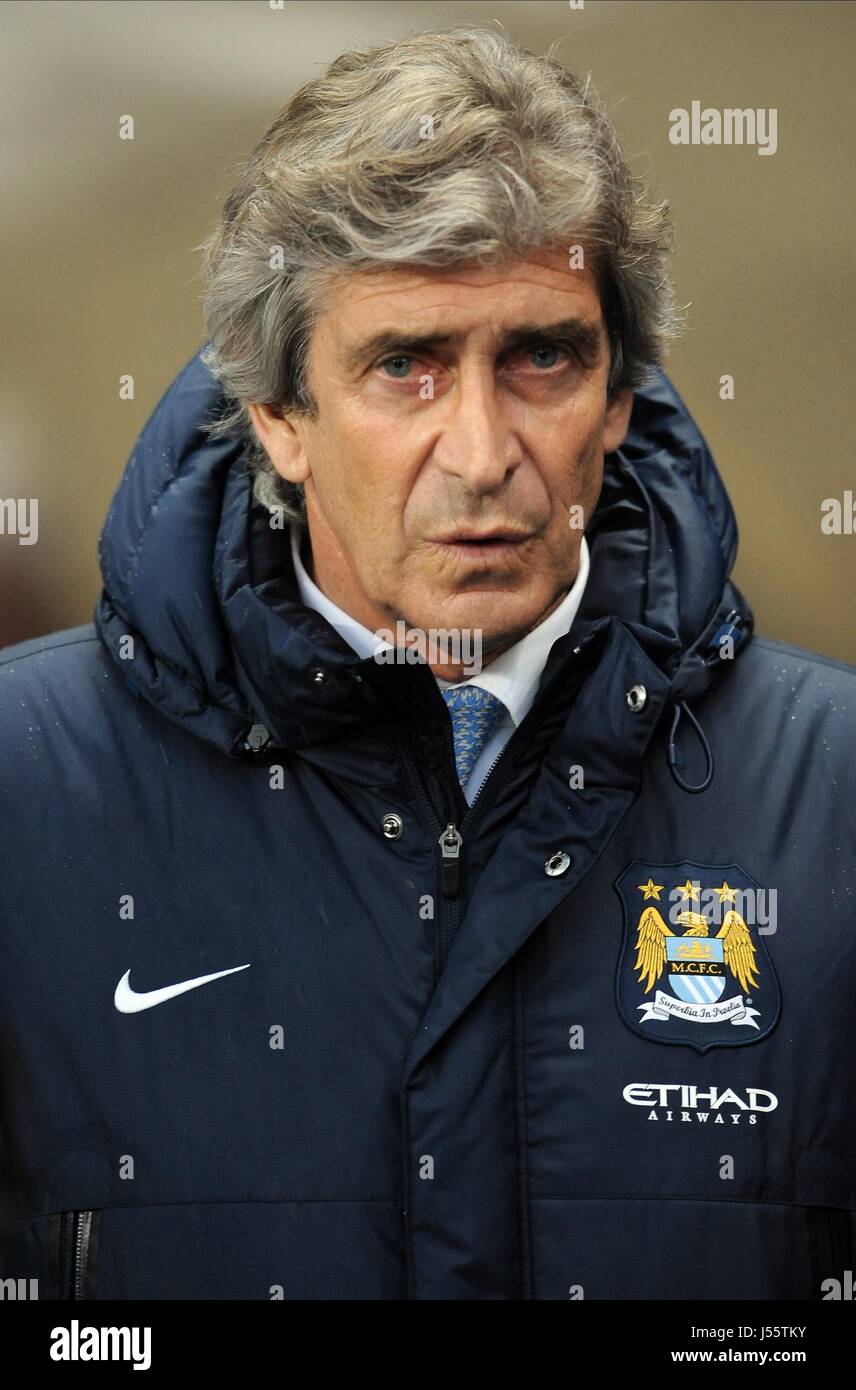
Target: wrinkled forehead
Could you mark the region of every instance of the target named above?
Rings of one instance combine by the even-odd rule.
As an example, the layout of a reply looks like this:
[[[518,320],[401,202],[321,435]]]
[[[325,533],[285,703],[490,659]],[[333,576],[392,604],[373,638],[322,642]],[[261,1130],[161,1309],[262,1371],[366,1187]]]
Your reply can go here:
[[[460,264],[441,268],[415,266],[381,267],[341,274],[325,286],[323,309],[316,320],[317,332],[349,363],[364,350],[382,350],[387,344],[394,346],[405,337],[442,338],[453,346],[462,346],[468,338],[500,342],[511,333],[578,325],[580,332],[602,332],[602,316],[597,282],[591,267],[569,241],[568,247],[546,249],[495,265]]]

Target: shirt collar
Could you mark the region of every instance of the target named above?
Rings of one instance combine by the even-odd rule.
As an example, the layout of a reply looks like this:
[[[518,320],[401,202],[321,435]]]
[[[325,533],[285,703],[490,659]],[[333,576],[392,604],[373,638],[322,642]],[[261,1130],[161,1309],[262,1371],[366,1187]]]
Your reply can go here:
[[[498,697],[507,708],[515,726],[520,723],[534,701],[543,668],[554,642],[569,631],[577,612],[589,576],[590,557],[585,535],[581,539],[579,568],[574,584],[554,611],[522,638],[497,657],[481,672],[462,682],[451,682],[435,677],[441,690],[455,684],[474,684]],[[300,596],[305,605],[318,611],[362,658],[374,655],[378,650],[389,645],[331,601],[310,578],[300,556],[300,547],[304,528],[293,522],[290,528],[291,550]]]

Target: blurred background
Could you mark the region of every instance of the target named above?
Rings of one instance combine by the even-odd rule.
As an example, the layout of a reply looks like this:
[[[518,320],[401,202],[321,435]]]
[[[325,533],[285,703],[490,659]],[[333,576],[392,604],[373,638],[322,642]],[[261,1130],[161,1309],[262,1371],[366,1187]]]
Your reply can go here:
[[[854,5],[847,3],[674,0],[586,0],[580,10],[561,0],[510,0],[506,3],[387,3],[288,0],[280,10],[263,0],[149,0],[51,3],[0,4],[0,108],[3,122],[0,299],[2,314],[0,498],[39,498],[38,542],[22,546],[16,534],[0,534],[0,646],[89,620],[100,587],[95,548],[106,510],[136,436],[175,374],[204,341],[197,245],[211,228],[238,168],[288,96],[344,49],[432,27],[495,22],[538,54],[560,39],[557,55],[572,71],[591,71],[635,170],[673,203],[678,296],[689,308],[689,331],[675,346],[667,369],[711,445],[737,514],[741,542],[734,577],[755,611],[757,631],[856,663],[856,534],[825,535],[820,528],[823,499],[856,493],[851,421],[856,324],[848,292],[853,282],[854,162],[852,157]],[[763,157],[752,147],[671,145],[668,112],[696,100],[704,106],[778,109],[777,152]],[[134,376],[135,399],[119,399],[119,376]],[[735,377],[735,400],[718,397],[723,373]],[[134,116],[135,140],[119,139],[120,118]]]

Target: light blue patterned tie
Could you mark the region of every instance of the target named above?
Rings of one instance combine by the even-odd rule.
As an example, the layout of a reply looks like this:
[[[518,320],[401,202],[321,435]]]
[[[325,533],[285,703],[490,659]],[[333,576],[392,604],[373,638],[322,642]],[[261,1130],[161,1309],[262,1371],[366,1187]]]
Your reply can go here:
[[[471,774],[476,761],[496,727],[507,712],[505,704],[491,693],[477,686],[469,684],[445,689],[440,692],[449,709],[452,721],[455,757],[459,781],[463,787]]]

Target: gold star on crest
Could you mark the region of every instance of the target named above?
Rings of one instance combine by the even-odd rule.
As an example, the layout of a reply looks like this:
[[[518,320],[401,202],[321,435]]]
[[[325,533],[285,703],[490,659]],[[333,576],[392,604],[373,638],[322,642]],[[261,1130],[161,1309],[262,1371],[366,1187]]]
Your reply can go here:
[[[693,898],[700,898],[700,883],[693,883],[688,878],[683,885],[678,885],[676,891],[680,891],[684,895],[684,899]]]
[[[720,904],[725,901],[734,902],[737,890],[730,887],[725,880],[720,887],[713,889],[719,894],[720,900]]]
[[[644,901],[653,898],[659,901],[663,886],[654,884],[650,876],[646,884],[636,885],[644,894]]]

